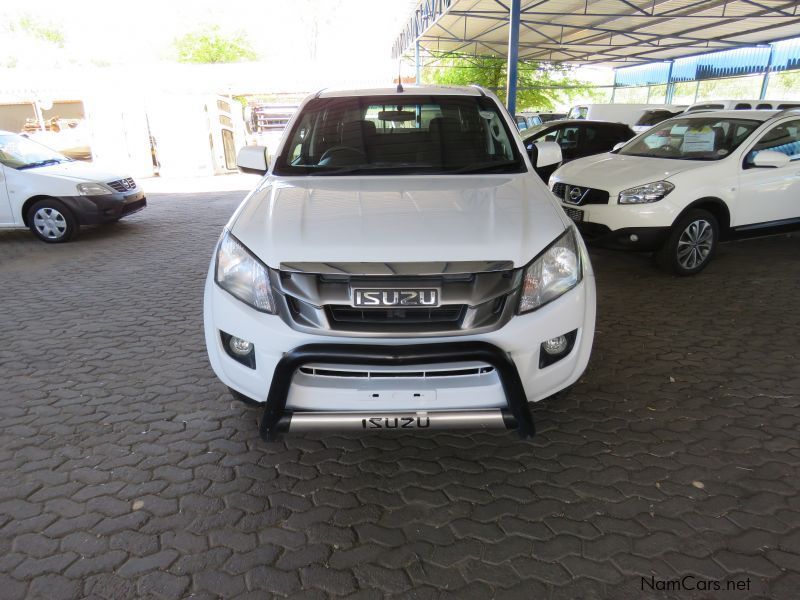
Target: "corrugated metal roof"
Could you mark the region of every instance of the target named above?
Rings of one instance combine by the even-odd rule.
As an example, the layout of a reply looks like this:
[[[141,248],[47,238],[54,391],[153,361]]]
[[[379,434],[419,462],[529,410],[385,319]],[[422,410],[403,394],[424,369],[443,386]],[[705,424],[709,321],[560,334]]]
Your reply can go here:
[[[628,86],[641,86],[730,77],[800,68],[800,37],[763,46],[740,48],[686,57],[678,58],[671,62],[660,62],[621,68],[615,71],[615,85],[623,87]]]
[[[800,36],[800,2],[771,0],[522,0],[519,58],[578,64],[598,64],[616,67],[661,61]],[[505,56],[507,52],[508,30],[508,5],[500,0],[421,0],[394,44],[394,56],[412,51],[417,39],[428,52]]]

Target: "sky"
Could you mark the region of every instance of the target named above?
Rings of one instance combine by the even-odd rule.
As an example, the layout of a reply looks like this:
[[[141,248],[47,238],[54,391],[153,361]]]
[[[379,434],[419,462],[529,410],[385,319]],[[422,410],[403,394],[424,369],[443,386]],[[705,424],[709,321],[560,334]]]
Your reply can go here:
[[[139,0],[133,2],[120,0],[38,0],[28,3],[10,3],[0,0],[0,47],[16,49],[16,65],[22,67],[39,67],[43,63],[66,60],[78,64],[111,65],[141,65],[167,60],[174,56],[173,39],[206,24],[216,24],[226,31],[243,31],[262,61],[275,65],[276,70],[314,68],[335,69],[344,81],[394,71],[397,62],[391,59],[391,45],[416,3],[410,0]],[[30,43],[19,31],[22,20],[57,31],[64,36],[63,47],[52,53]]]

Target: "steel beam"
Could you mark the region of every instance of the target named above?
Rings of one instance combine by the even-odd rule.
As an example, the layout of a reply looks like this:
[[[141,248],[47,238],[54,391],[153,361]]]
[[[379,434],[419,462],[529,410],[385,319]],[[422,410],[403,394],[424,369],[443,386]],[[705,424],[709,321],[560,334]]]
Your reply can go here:
[[[420,86],[421,83],[421,74],[420,51],[420,42],[417,38],[415,45],[415,55],[414,59],[415,63],[415,83]]]
[[[519,35],[520,22],[521,0],[511,0],[509,15],[509,26],[507,76],[506,97],[507,106],[510,114],[514,117],[516,110],[516,99],[517,89],[518,67]]]

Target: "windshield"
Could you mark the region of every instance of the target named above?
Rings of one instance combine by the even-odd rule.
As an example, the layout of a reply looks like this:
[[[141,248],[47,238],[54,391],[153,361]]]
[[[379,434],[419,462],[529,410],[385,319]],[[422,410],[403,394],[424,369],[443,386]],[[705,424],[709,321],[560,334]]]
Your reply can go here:
[[[0,134],[0,163],[6,166],[20,170],[68,161],[68,158],[47,147],[22,136],[14,134]]]
[[[673,112],[665,110],[649,110],[644,112],[644,113],[635,124],[637,126],[652,126],[672,117],[676,116],[683,111],[677,111]]]
[[[584,106],[574,107],[569,111],[567,118],[570,119],[586,119],[588,114],[588,108]]]
[[[418,174],[485,173],[515,173],[525,171],[525,165],[498,106],[490,98],[466,96],[367,96],[336,98],[316,98],[307,103],[289,135],[288,140],[275,163],[274,173],[280,175]]]
[[[537,137],[537,134],[545,130],[552,128],[552,124],[543,123],[527,129],[521,136],[524,142],[530,141],[531,138]],[[553,133],[555,133],[555,129],[553,129]]]
[[[619,155],[625,155],[690,160],[719,160],[727,156],[737,147],[757,128],[761,125],[760,121],[742,119],[710,117],[706,118],[675,118],[654,127],[618,151]]]

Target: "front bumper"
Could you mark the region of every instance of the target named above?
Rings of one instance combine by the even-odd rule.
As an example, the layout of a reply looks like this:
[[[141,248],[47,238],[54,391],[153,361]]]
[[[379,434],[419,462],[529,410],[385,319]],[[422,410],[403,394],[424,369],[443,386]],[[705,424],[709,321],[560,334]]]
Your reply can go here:
[[[508,380],[495,363],[503,356],[514,368],[519,385],[511,384],[516,396],[535,401],[548,397],[575,382],[587,366],[593,340],[595,317],[595,285],[590,263],[586,259],[584,277],[577,286],[556,300],[531,313],[514,317],[500,329],[480,334],[430,337],[421,345],[419,338],[363,337],[336,335],[321,336],[293,329],[278,317],[257,312],[224,291],[213,280],[213,264],[206,281],[204,303],[204,327],[209,360],[216,374],[224,384],[247,397],[281,408],[268,419],[267,434],[278,431],[281,418],[291,412],[292,423],[299,423],[303,416],[325,413],[373,414],[446,413],[472,411],[507,411],[517,423],[521,420],[510,412]],[[408,378],[358,379],[312,377],[299,371],[298,354],[304,363],[359,366],[366,364],[398,365],[402,362],[447,368],[487,363],[494,367],[493,373],[471,377],[446,377],[412,380]],[[539,367],[541,342],[572,331],[577,331],[573,348],[563,359],[545,367]],[[255,369],[234,360],[224,351],[221,332],[243,338],[254,343]],[[321,343],[335,348],[334,356],[309,355],[309,344],[315,353]],[[441,355],[442,347],[459,349],[456,359]],[[491,345],[499,354],[485,353],[482,345]]]
[[[146,199],[143,190],[139,189],[131,193],[115,193],[91,196],[62,196],[58,198],[70,209],[80,225],[91,225],[112,222],[146,208]]]
[[[669,227],[628,227],[612,231],[607,225],[589,222],[580,222],[576,225],[586,243],[593,246],[622,250],[652,251],[661,247],[668,237]]]

